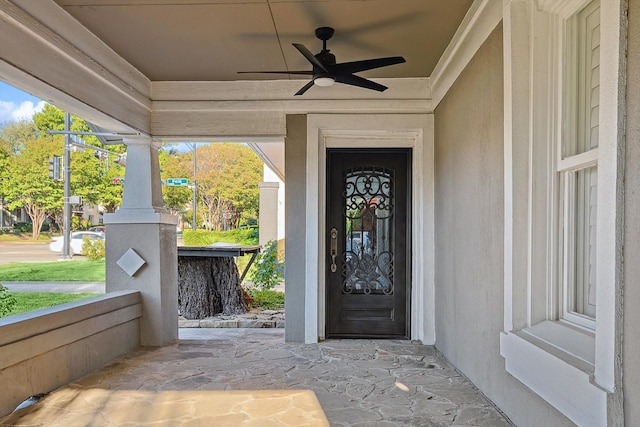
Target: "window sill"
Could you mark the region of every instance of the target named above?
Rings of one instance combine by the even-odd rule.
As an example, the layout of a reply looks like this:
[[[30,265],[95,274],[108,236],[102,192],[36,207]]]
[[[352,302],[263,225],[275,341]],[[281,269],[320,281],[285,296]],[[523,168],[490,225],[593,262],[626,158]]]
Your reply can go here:
[[[590,374],[594,373],[595,359],[595,333],[591,331],[564,321],[544,321],[516,333],[526,339],[583,371]]]
[[[589,334],[559,322],[542,322],[555,325],[537,325],[524,331],[502,333],[500,340],[500,351],[505,360],[505,367],[508,372],[578,425],[606,425],[607,415],[607,392],[591,382],[594,364],[583,358],[590,358],[584,344],[589,342]],[[571,343],[579,356],[552,343],[562,336],[564,337],[562,343]],[[591,346],[591,354],[595,347]]]

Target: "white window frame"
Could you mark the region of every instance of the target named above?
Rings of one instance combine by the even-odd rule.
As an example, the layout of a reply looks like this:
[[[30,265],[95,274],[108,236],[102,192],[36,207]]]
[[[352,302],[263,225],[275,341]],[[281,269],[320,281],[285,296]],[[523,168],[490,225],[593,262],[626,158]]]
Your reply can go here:
[[[578,227],[576,213],[584,206],[578,206],[573,202],[577,190],[576,183],[576,173],[598,165],[598,148],[580,150],[581,140],[591,140],[591,133],[586,131],[587,125],[591,125],[592,113],[591,73],[584,69],[587,53],[592,51],[593,47],[586,39],[587,33],[583,34],[582,30],[588,30],[586,17],[581,20],[580,15],[583,11],[591,15],[600,5],[591,0],[576,13],[565,20],[563,43],[564,73],[561,77],[563,84],[563,96],[560,101],[562,110],[563,132],[561,140],[552,142],[557,144],[556,150],[558,154],[557,171],[559,178],[556,188],[561,201],[559,208],[560,222],[563,232],[557,234],[560,238],[560,253],[562,257],[558,279],[561,286],[561,297],[560,318],[593,331],[597,328],[595,316],[578,312],[578,287],[585,284],[580,282],[577,274],[580,264],[585,259],[576,257],[577,240],[581,237]]]
[[[575,166],[598,161],[597,246],[596,274],[597,298],[595,331],[562,319],[562,299],[557,273],[561,270],[559,208],[557,164],[561,154],[556,150],[563,136],[563,101],[565,90],[563,79],[565,27],[566,21],[592,1],[588,0],[505,0],[504,14],[505,138],[505,243],[504,331],[501,335],[501,351],[507,371],[578,425],[606,425],[613,420],[622,420],[624,415],[612,407],[616,399],[610,398],[620,391],[621,313],[620,309],[622,228],[622,189],[624,93],[624,50],[626,43],[624,2],[620,0],[601,0],[600,19],[600,108],[599,149],[585,156],[597,156],[597,160],[578,158]]]

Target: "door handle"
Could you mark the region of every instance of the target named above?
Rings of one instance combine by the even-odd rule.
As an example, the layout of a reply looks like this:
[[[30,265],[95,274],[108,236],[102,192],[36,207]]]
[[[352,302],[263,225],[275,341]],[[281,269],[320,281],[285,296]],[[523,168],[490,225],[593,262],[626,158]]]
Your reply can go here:
[[[332,259],[332,262],[330,268],[331,272],[335,273],[337,271],[337,267],[335,261],[337,254],[337,230],[335,227],[331,229],[330,234],[330,255]]]

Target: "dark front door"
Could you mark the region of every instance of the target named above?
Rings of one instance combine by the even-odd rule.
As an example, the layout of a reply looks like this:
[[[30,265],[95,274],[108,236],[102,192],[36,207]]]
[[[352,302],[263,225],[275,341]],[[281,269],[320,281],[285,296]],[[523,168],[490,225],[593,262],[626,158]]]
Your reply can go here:
[[[328,149],[327,154],[327,276],[326,291],[327,337],[354,337],[409,338],[409,308],[411,260],[411,232],[410,228],[411,198],[411,149]]]

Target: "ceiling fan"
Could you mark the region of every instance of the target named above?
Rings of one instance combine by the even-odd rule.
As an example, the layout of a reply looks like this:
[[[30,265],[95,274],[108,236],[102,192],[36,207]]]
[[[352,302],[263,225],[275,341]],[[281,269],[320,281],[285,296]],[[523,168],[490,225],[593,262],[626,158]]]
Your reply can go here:
[[[327,41],[334,35],[334,29],[330,27],[320,27],[315,30],[315,36],[323,42],[323,50],[314,56],[304,45],[297,43],[292,44],[312,65],[312,70],[304,71],[264,71],[242,72],[238,73],[258,73],[304,75],[311,75],[313,79],[300,89],[295,95],[302,95],[313,86],[331,86],[336,82],[349,85],[356,86],[381,92],[387,89],[387,87],[354,74],[359,72],[406,62],[404,58],[400,56],[371,59],[344,63],[336,63],[336,58],[327,48]]]

